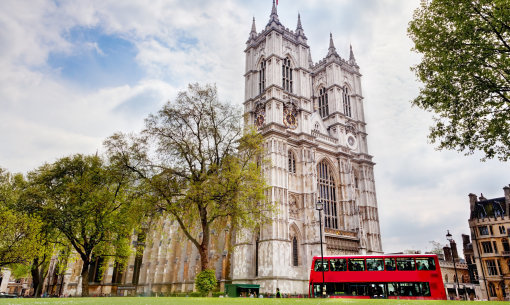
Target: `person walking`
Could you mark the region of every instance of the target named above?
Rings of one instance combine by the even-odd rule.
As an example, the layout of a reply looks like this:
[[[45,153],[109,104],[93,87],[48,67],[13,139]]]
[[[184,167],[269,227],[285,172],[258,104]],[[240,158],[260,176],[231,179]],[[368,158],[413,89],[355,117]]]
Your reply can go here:
[[[278,287],[276,290],[276,298],[281,298],[281,293]]]

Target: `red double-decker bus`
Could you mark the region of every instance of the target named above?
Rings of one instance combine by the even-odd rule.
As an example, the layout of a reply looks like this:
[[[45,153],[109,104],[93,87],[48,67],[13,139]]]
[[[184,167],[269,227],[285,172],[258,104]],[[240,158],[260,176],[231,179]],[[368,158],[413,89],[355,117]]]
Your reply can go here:
[[[445,300],[446,294],[437,256],[424,254],[425,255],[402,255],[354,256],[328,256],[322,262],[321,257],[314,257],[310,273],[309,290],[310,297],[322,297],[323,273],[327,297],[350,298],[385,298]]]

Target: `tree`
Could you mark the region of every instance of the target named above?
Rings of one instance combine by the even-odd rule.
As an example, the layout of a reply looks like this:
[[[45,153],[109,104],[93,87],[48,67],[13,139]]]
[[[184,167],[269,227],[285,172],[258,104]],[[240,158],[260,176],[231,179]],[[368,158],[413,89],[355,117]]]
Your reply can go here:
[[[145,122],[146,128],[138,135],[115,134],[105,141],[111,159],[136,173],[142,183],[150,190],[158,209],[163,210],[176,220],[184,234],[198,250],[201,261],[201,271],[208,269],[210,232],[213,228],[229,222],[232,227],[254,227],[256,223],[266,221],[273,210],[273,206],[265,201],[264,192],[266,188],[265,180],[261,172],[260,156],[262,152],[262,137],[253,130],[247,130],[243,133],[241,113],[239,109],[218,101],[216,88],[210,85],[202,86],[192,83],[186,91],[179,93],[174,103],[169,102],[155,115],[150,115]]]
[[[132,183],[131,174],[107,163],[98,156],[86,156],[78,154],[73,156],[62,158],[51,164],[45,164],[27,175],[31,194],[23,200],[24,210],[36,214],[46,223],[50,225],[61,233],[79,255],[83,263],[81,274],[82,278],[82,296],[88,296],[89,267],[94,258],[102,256],[114,256],[122,258],[128,256],[130,236],[143,215],[143,211],[139,203],[140,195]]]
[[[211,269],[207,269],[200,272],[195,278],[195,284],[197,288],[198,291],[204,295],[206,295],[215,288],[216,288],[217,282],[216,276],[215,274],[215,270]]]
[[[41,222],[26,215],[13,210],[12,208],[19,195],[18,181],[23,177],[20,175],[13,175],[0,168],[0,222],[1,226],[0,233],[0,267],[15,264],[28,264],[37,254],[39,241],[38,236],[41,226]]]
[[[496,157],[503,161],[510,159],[510,2],[506,0],[431,0],[422,2],[421,7],[416,10],[407,31],[414,44],[414,50],[423,55],[421,62],[412,68],[421,82],[425,85],[420,91],[419,96],[413,100],[412,104],[436,114],[435,125],[431,127],[429,138],[433,143],[438,143],[438,149],[451,149],[471,154],[478,150],[485,152],[482,161]]]

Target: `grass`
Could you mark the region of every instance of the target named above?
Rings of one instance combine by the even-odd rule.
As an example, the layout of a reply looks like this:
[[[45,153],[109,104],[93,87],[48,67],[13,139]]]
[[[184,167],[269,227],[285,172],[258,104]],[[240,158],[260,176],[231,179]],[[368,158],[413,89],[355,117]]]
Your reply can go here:
[[[374,305],[419,305],[430,304],[434,305],[447,304],[454,305],[473,304],[472,302],[466,301],[422,301],[400,300],[335,299],[261,299],[239,298],[216,298],[156,297],[111,297],[107,298],[69,298],[23,299],[0,299],[0,305],[9,304],[26,304],[49,305],[57,304],[60,305],[90,305],[149,305],[205,305],[225,304],[262,305],[271,305],[275,304],[282,305],[289,304],[312,305],[317,305],[321,304],[328,305],[338,304],[353,305],[363,304]],[[497,304],[501,304],[501,302],[484,302],[483,305]]]

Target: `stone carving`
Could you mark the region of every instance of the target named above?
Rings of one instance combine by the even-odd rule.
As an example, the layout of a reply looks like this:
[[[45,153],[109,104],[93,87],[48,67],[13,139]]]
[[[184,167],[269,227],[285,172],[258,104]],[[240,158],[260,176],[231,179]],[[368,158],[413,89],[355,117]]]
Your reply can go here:
[[[297,219],[299,215],[299,210],[297,200],[295,196],[291,195],[290,197],[289,195],[289,217],[292,218]]]

